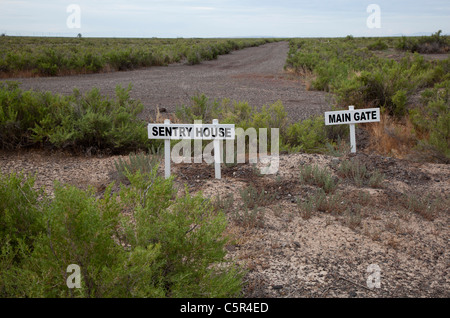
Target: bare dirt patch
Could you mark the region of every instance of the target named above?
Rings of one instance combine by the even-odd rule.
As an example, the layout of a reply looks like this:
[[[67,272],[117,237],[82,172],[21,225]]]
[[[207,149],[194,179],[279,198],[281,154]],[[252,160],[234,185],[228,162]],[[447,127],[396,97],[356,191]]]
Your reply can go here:
[[[299,182],[300,167],[309,164],[317,164],[334,174],[340,161],[348,159],[314,154],[301,154],[281,155],[279,171],[276,175],[261,175],[257,166],[245,163],[223,168],[221,181],[214,179],[214,166],[206,164],[185,164],[173,165],[176,186],[181,190],[187,185],[191,193],[201,192],[214,201],[218,196],[225,198],[232,195],[233,200],[226,210],[229,221],[227,232],[233,240],[227,247],[228,256],[247,268],[245,297],[449,297],[450,277],[448,265],[450,260],[448,246],[450,238],[448,206],[431,220],[404,207],[400,199],[402,194],[415,193],[421,197],[427,194],[440,195],[442,199],[450,200],[450,169],[448,165],[414,163],[381,156],[361,153],[356,156],[371,169],[377,169],[386,174],[386,179],[381,188],[358,187],[350,182],[341,181],[336,191],[346,203],[347,212],[336,206],[336,211],[325,212],[315,211],[308,218],[304,218],[297,204],[298,200],[303,201],[316,192],[316,188]],[[1,173],[20,172],[36,175],[36,186],[45,186],[47,192],[52,193],[54,180],[85,188],[93,186],[99,197],[110,182],[116,181],[114,162],[120,157],[81,157],[58,153],[50,154],[39,151],[9,152],[1,151],[0,156]],[[256,225],[246,225],[236,222],[236,215],[244,211],[240,191],[251,186],[263,192],[269,199],[257,207],[261,221]],[[381,270],[381,289],[368,289],[367,284],[368,275],[367,269],[370,264],[377,264]],[[364,200],[360,194],[366,193]],[[356,214],[359,219],[353,219]]]

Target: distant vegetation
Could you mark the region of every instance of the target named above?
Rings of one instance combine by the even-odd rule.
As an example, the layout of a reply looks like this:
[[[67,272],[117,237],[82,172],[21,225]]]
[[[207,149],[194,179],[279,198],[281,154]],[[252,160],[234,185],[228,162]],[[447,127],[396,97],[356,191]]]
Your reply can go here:
[[[99,90],[95,88],[83,96],[77,89],[71,96],[63,96],[46,92],[24,91],[19,88],[17,83],[8,82],[4,83],[0,82],[0,148],[7,149],[14,149],[28,147],[43,147],[53,149],[64,149],[94,153],[99,151],[113,153],[149,148],[151,145],[146,132],[146,124],[136,116],[143,111],[143,105],[138,101],[132,100],[129,95],[131,86],[126,89],[117,86],[115,99],[108,98],[100,94]]]
[[[415,149],[427,152],[428,159],[449,162],[450,158],[450,106],[449,102],[450,80],[450,58],[435,60],[428,60],[418,53],[442,53],[449,52],[449,37],[441,35],[440,31],[428,37],[412,38],[355,38],[350,36],[339,39],[290,39],[290,51],[285,66],[306,79],[306,88],[331,92],[336,98],[336,108],[347,108],[350,104],[358,108],[381,107],[385,115],[392,118],[393,126],[384,128],[389,131],[392,139],[414,140]],[[384,51],[391,49],[390,54],[404,57],[394,59],[389,57]],[[404,137],[406,130],[401,127],[408,127],[408,138]]]
[[[86,73],[93,73],[111,71],[120,71],[152,66],[161,66],[183,61],[190,64],[197,64],[204,60],[212,60],[223,54],[227,54],[235,50],[253,46],[258,46],[276,40],[272,39],[162,39],[155,38],[151,39],[131,39],[83,38],[80,33],[76,38],[44,38],[22,37],[0,37],[0,77],[29,76],[51,76]]]
[[[127,187],[122,185],[119,193],[112,194],[113,183],[109,185],[101,199],[97,198],[92,190],[85,191],[73,186],[56,184],[54,198],[48,197],[42,189],[35,190],[33,177],[14,174],[0,176],[0,298],[57,298],[61,297],[104,298],[163,298],[167,297],[198,298],[241,297],[244,271],[225,258],[226,254],[225,245],[229,240],[224,234],[227,223],[225,214],[221,211],[216,211],[211,202],[200,194],[194,196],[188,193],[177,197],[173,179],[166,180],[158,176],[155,169],[144,175],[139,172],[127,175],[131,184]],[[66,270],[71,263],[80,266],[80,288],[69,289],[66,282],[73,282]]]
[[[381,107],[383,119],[380,124],[365,125],[372,136],[370,146],[375,150],[390,155],[404,155],[417,150],[425,160],[450,162],[450,59],[429,60],[420,54],[399,50],[405,38],[347,38],[319,39],[291,39],[285,67],[302,76],[308,89],[328,91],[335,96],[337,110],[354,104],[357,108]],[[148,140],[144,122],[137,118],[143,107],[141,103],[130,98],[128,89],[118,87],[115,99],[105,98],[96,88],[82,96],[77,90],[70,97],[30,91],[24,93],[16,83],[0,83],[0,147],[11,149],[23,147],[38,147],[77,150],[89,153],[95,152],[120,153],[158,148],[159,141]],[[43,39],[12,38],[13,47],[0,49],[7,52],[7,60],[17,52],[21,40],[28,44],[20,55],[27,61],[42,61],[43,56],[54,58],[63,65],[81,56],[96,56],[102,67],[96,70],[133,68],[145,65],[137,61],[151,61],[155,56],[163,64],[184,59],[188,63],[196,64],[203,59],[214,58],[221,54],[250,45],[258,45],[272,40],[261,39],[255,40],[137,39],[50,39],[56,46],[52,48],[46,47]],[[267,106],[236,102],[211,100],[200,94],[192,97],[191,105],[179,105],[175,115],[181,122],[190,123],[199,118],[208,122],[217,117],[222,123],[233,123],[242,128],[270,128],[280,128],[280,150],[290,152],[326,152],[336,154],[345,150],[348,131],[346,126],[324,126],[323,116],[316,116],[300,122],[290,122],[281,101]],[[423,44],[439,43],[439,49],[445,48],[450,39],[439,32],[428,37],[412,38],[407,40]],[[51,62],[60,75],[70,69]],[[85,65],[76,71],[86,71]],[[4,41],[9,41],[10,37],[5,37]]]
[[[442,31],[440,30],[428,37],[427,36],[419,37],[414,37],[410,38],[406,37],[402,37],[400,41],[397,42],[396,48],[402,50],[411,52],[426,53],[450,53],[450,40],[448,36],[441,36]]]

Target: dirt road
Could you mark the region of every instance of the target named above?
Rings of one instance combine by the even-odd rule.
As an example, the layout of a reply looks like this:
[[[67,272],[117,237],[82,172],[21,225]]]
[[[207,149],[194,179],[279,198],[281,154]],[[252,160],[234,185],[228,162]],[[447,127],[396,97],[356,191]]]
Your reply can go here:
[[[306,91],[300,81],[290,76],[283,70],[288,50],[288,42],[277,42],[233,52],[227,55],[220,56],[217,60],[203,62],[198,65],[191,66],[180,63],[164,67],[154,67],[132,71],[60,77],[14,79],[22,82],[22,89],[48,90],[55,93],[70,94],[74,88],[78,88],[83,92],[97,86],[103,94],[113,95],[115,86],[120,85],[127,87],[130,82],[133,86],[132,97],[141,100],[145,106],[144,118],[148,119],[149,115],[153,115],[157,106],[166,108],[168,112],[174,112],[177,106],[190,104],[190,97],[198,93],[203,93],[209,97],[220,99],[227,98],[238,101],[247,101],[252,106],[260,107],[281,100],[291,119],[296,120],[329,110],[328,97],[322,92]]]

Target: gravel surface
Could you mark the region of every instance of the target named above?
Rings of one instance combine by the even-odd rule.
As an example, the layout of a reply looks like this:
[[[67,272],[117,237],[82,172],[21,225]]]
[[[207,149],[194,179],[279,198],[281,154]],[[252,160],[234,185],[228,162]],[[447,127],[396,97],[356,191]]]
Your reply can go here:
[[[238,101],[247,101],[251,106],[260,107],[281,100],[291,119],[296,120],[306,118],[313,114],[319,114],[330,109],[327,93],[314,91],[306,91],[301,81],[285,72],[284,67],[287,56],[288,48],[288,42],[279,42],[232,52],[231,54],[219,56],[217,60],[203,62],[198,65],[173,64],[166,67],[154,67],[132,71],[107,73],[60,77],[11,79],[22,82],[22,88],[49,91],[64,94],[71,94],[74,88],[78,88],[83,92],[87,91],[94,87],[98,87],[103,94],[113,95],[116,85],[127,87],[130,82],[133,86],[132,97],[141,100],[145,106],[143,117],[147,119],[154,115],[155,107],[164,108],[169,112],[174,112],[177,106],[190,104],[190,97],[198,93],[203,93],[209,97],[220,99],[227,98]]]

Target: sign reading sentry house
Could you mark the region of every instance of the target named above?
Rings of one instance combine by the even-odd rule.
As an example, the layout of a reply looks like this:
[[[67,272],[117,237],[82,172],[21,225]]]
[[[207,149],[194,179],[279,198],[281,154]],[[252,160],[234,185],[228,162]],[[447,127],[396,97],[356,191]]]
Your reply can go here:
[[[235,140],[235,124],[219,124],[218,120],[214,119],[212,124],[172,124],[169,119],[166,119],[164,124],[148,124],[148,135],[149,139],[164,139],[165,165],[165,177],[169,179],[170,175],[171,149],[170,140],[179,140],[183,139],[198,140],[213,140],[215,173],[216,179],[221,179],[221,173],[220,140]]]
[[[349,110],[325,112],[325,124],[328,125],[351,124],[365,123],[372,122],[380,122],[380,108],[368,108],[370,109]]]
[[[205,140],[212,140],[216,139],[223,140],[235,140],[235,125],[231,124],[169,124],[171,125],[163,124],[148,124],[148,134],[150,139],[173,139],[177,140],[184,139],[192,139],[196,140],[200,139]]]

